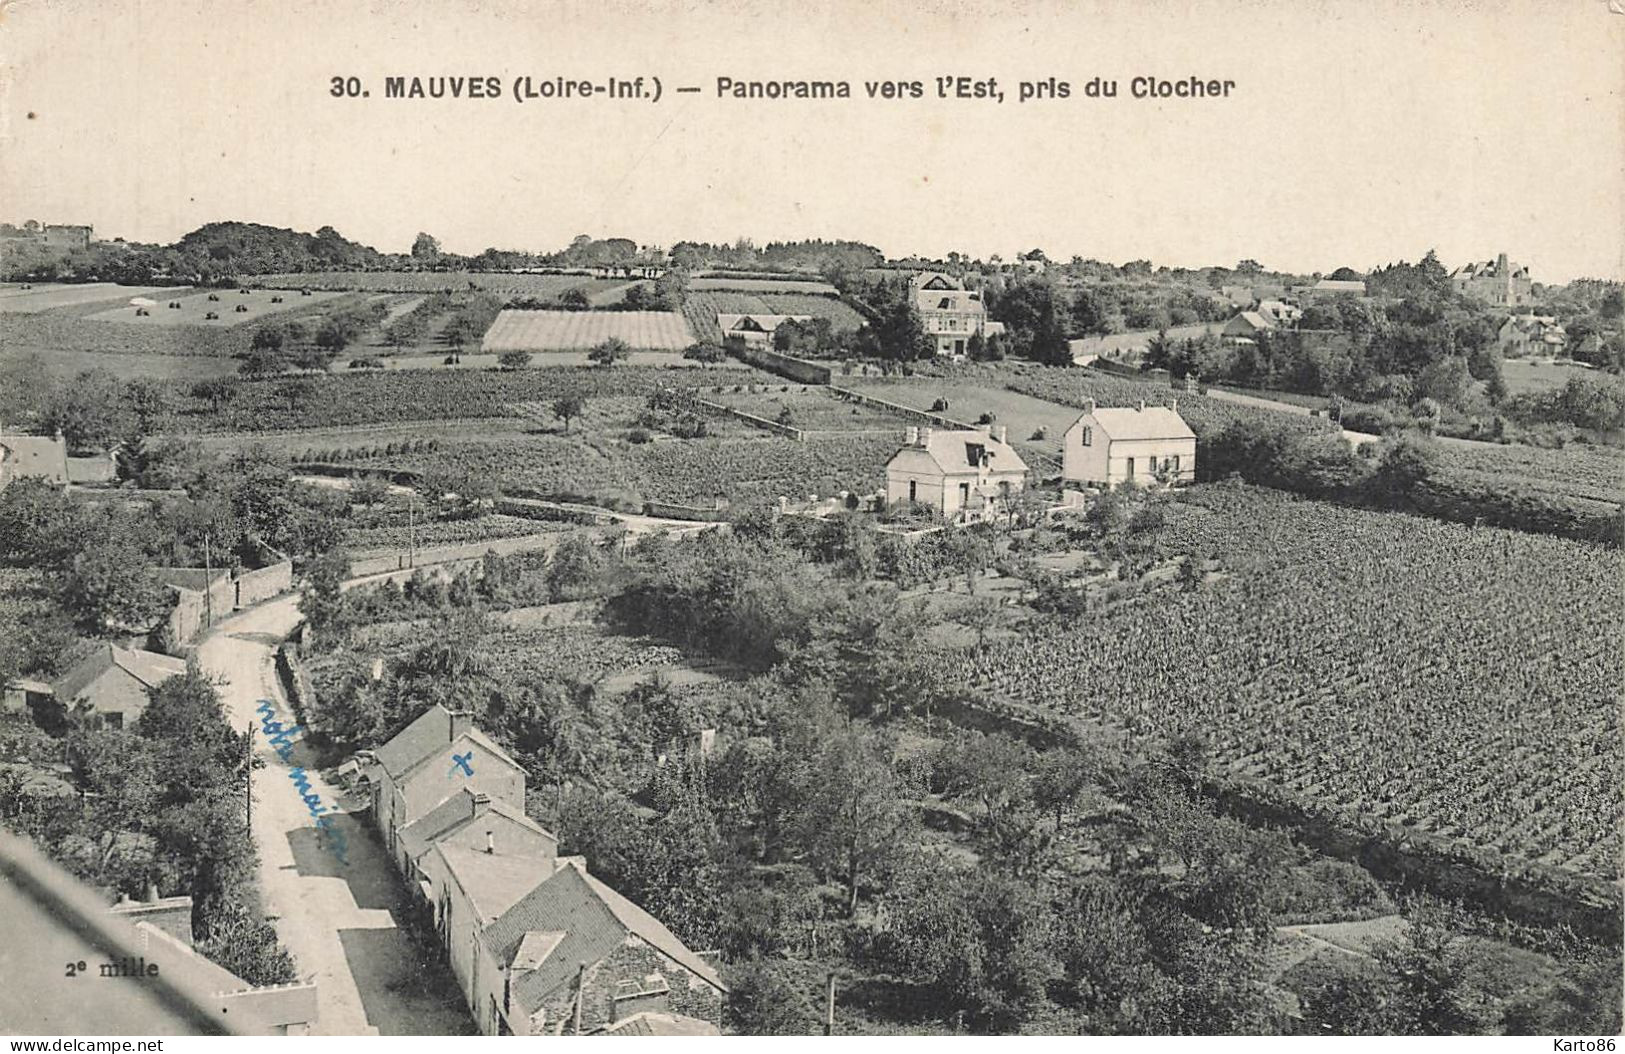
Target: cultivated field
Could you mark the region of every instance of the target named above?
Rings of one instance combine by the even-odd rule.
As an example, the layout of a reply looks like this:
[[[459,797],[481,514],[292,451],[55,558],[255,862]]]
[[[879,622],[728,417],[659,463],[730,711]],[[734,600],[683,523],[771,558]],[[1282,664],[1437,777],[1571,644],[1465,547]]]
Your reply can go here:
[[[676,351],[688,347],[695,339],[682,314],[675,312],[640,311],[534,311],[504,310],[486,334],[482,347],[485,352],[499,352],[507,350],[545,351],[589,349],[611,338],[619,338],[635,349]]]
[[[210,328],[225,328],[261,320],[269,316],[331,300],[344,294],[336,292],[315,292],[305,295],[295,292],[275,292],[268,290],[172,290],[150,296],[157,304],[141,307],[126,305],[87,316],[90,320],[125,323],[142,326],[167,326],[186,325]]]
[[[1591,373],[1587,368],[1568,361],[1561,362],[1535,359],[1507,359],[1502,362],[1502,377],[1510,394],[1518,394],[1545,391],[1563,387],[1570,378]]]
[[[1613,447],[1570,444],[1560,449],[1549,449],[1513,444],[1451,444],[1440,447],[1443,463],[1455,473],[1482,484],[1500,487],[1511,486],[1537,493],[1612,502],[1625,501],[1625,450]]]
[[[841,432],[872,431],[899,435],[913,422],[904,417],[864,405],[839,399],[823,387],[793,384],[769,385],[748,386],[712,386],[699,390],[700,398],[770,420],[779,420],[782,412],[788,409],[790,419],[784,423],[803,430]]]
[[[1032,704],[1165,740],[1193,736],[1218,770],[1365,827],[1380,826],[1519,861],[1543,863],[1610,880],[1619,874],[1625,769],[1619,732],[1625,658],[1611,632],[1625,617],[1620,583],[1625,557],[1614,551],[1548,537],[1342,508],[1246,486],[1214,485],[1191,490],[1171,509],[1158,546],[1166,552],[1222,557],[1249,568],[1228,587],[1176,592],[1092,614],[1070,631],[1032,635],[966,654],[965,678]]]
[[[761,278],[696,277],[690,280],[689,289],[696,292],[703,291],[729,290],[750,293],[778,293],[837,296],[838,292],[834,286],[822,281],[802,281],[785,279]]]
[[[598,303],[636,282],[624,279],[600,279],[585,275],[508,274],[455,271],[440,272],[434,271],[410,272],[385,271],[381,272],[312,272],[263,275],[253,279],[254,285],[282,289],[342,290],[414,293],[486,291],[502,296],[554,299],[569,289],[582,288]]]
[[[861,327],[863,319],[850,305],[833,297],[793,293],[771,292],[754,293],[721,291],[699,292],[691,291],[684,302],[684,313],[698,338],[721,343],[722,335],[717,323],[717,314],[760,314],[805,315],[817,318],[828,318],[836,331],[851,331]]]
[[[110,283],[60,284],[33,284],[31,289],[23,289],[20,283],[0,283],[0,313],[32,313],[76,305],[141,296],[157,296],[167,292],[186,292],[190,290],[165,289],[149,286],[127,286]]]

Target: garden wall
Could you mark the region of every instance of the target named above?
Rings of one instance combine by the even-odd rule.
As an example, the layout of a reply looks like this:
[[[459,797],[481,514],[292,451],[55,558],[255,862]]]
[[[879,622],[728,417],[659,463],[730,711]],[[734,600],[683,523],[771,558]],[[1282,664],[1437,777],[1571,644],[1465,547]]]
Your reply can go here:
[[[768,349],[736,346],[729,349],[732,354],[748,364],[802,383],[824,385],[830,384],[834,372],[829,366],[789,356]]]
[[[801,429],[757,416],[725,405],[714,403],[695,397],[692,401],[695,406],[715,416],[729,416],[761,429],[791,438],[799,442],[805,440],[805,431]]]
[[[893,415],[950,430],[976,430],[978,426],[961,422],[934,411],[925,411],[895,403],[860,392],[831,385],[828,390],[836,397],[884,411]]]

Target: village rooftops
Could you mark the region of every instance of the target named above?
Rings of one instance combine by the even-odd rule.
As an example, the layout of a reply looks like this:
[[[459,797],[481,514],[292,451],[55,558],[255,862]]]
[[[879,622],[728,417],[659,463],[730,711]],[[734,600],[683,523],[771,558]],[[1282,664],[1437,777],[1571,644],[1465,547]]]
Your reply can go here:
[[[771,334],[785,321],[805,322],[810,320],[811,316],[801,315],[752,314],[718,314],[717,318],[719,327],[725,336],[732,334],[755,333]]]
[[[1140,405],[1136,407],[1095,407],[1091,401],[1079,419],[1092,416],[1095,425],[1109,440],[1146,440],[1184,438],[1195,439],[1194,433],[1178,413],[1176,407]]]
[[[939,473],[946,476],[979,475],[981,471],[981,460],[985,455],[989,471],[1002,473],[1027,471],[1027,465],[1010,445],[1001,438],[983,430],[937,430],[927,428],[909,431],[914,442],[907,441],[892,459],[892,464],[901,464],[900,459],[921,462],[921,467],[934,466]]]
[[[549,880],[559,868],[572,869],[571,858],[556,858],[531,855],[510,855],[466,849],[441,843],[434,846],[432,851],[439,854],[445,863],[447,872],[455,878],[484,923],[496,920],[528,894]]]
[[[50,687],[61,702],[69,705],[107,671],[116,667],[127,673],[146,688],[154,688],[170,678],[186,673],[186,665],[183,660],[153,652],[121,648],[112,644],[102,644],[95,651],[72,667]]]
[[[448,744],[467,736],[505,761],[516,765],[504,750],[475,728],[470,713],[450,711],[438,704],[426,711],[394,737],[374,751],[376,760],[391,777],[401,777],[427,760]]]
[[[496,813],[534,832],[556,841],[556,837],[524,814],[523,810],[499,798],[490,798],[464,787],[456,794],[401,830],[399,834],[401,845],[408,858],[414,860],[430,849],[437,840],[460,829],[483,814],[483,810]]]
[[[483,931],[482,939],[498,964],[510,967],[512,999],[530,1013],[538,1009],[553,991],[575,982],[580,965],[600,962],[625,944],[629,936],[634,936],[723,992],[727,989],[715,967],[693,952],[653,916],[577,866],[565,866],[517,901]]]
[[[718,1036],[720,1032],[717,1026],[705,1020],[684,1015],[651,1011],[643,1011],[621,1019],[601,1030],[600,1035],[627,1036]]]

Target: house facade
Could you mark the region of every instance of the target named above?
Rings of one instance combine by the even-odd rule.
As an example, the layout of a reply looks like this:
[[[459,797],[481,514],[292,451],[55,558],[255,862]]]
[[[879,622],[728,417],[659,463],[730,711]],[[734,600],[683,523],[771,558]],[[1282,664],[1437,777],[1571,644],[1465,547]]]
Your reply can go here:
[[[472,714],[436,705],[375,752],[375,764],[368,769],[375,822],[394,861],[403,874],[411,874],[412,863],[402,843],[401,831],[464,790],[503,800],[523,811],[525,780],[522,768],[472,725]]]
[[[1248,310],[1239,313],[1228,322],[1220,332],[1221,339],[1229,343],[1254,343],[1259,333],[1275,328],[1276,324],[1273,319],[1256,310]]]
[[[1004,324],[988,320],[985,305],[979,292],[967,290],[959,280],[938,272],[928,272],[914,276],[911,285],[924,330],[932,341],[937,355],[961,358],[966,355],[971,338],[979,335],[984,338],[1004,333]]]
[[[81,714],[100,727],[118,729],[132,726],[149,705],[151,690],[171,678],[185,674],[186,666],[183,660],[158,653],[103,644],[50,685],[51,693],[69,714]]]
[[[887,464],[887,504],[906,502],[927,505],[937,509],[945,520],[980,520],[996,513],[1003,503],[1025,488],[1027,465],[1008,443],[1004,426],[986,430],[944,430],[908,428],[903,445]]]
[[[1567,340],[1566,331],[1554,316],[1510,315],[1497,331],[1497,345],[1504,357],[1523,357],[1531,355],[1556,357],[1565,351]]]
[[[766,348],[771,347],[773,335],[780,324],[786,321],[806,322],[810,320],[812,316],[800,315],[733,314],[719,314],[716,319],[724,341],[735,339],[743,341],[746,345]]]
[[[1493,261],[1471,263],[1453,272],[1449,279],[1456,291],[1489,304],[1507,307],[1522,306],[1533,302],[1532,283],[1527,268],[1510,263],[1506,253],[1502,253]]]
[[[1063,436],[1063,479],[1071,483],[1107,488],[1127,483],[1150,485],[1163,480],[1173,483],[1195,482],[1197,447],[1195,434],[1177,413],[1177,400],[1171,407],[1145,406],[1101,409],[1091,402]]]

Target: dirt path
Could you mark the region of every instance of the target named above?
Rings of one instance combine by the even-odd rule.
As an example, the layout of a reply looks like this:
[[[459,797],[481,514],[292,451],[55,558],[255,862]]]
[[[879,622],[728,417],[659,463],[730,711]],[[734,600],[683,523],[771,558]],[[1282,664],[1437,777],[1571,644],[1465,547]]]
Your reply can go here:
[[[201,644],[198,653],[203,669],[224,681],[220,690],[227,715],[235,729],[255,728],[255,750],[265,764],[252,774],[252,831],[260,856],[260,880],[266,906],[281,940],[295,958],[299,975],[318,983],[320,1016],[311,1031],[327,1035],[460,1035],[474,1032],[462,999],[432,946],[425,961],[400,925],[405,916],[404,890],[392,865],[364,817],[352,816],[345,798],[315,770],[308,770],[309,789],[334,816],[332,833],[319,833],[306,801],[290,777],[290,769],[308,758],[298,743],[287,760],[280,758],[261,729],[260,700],[269,700],[284,727],[294,722],[273,667],[274,647],[298,621],[296,599],[288,596],[242,613],[219,624]]]

